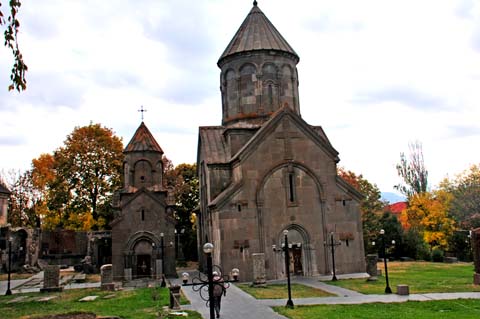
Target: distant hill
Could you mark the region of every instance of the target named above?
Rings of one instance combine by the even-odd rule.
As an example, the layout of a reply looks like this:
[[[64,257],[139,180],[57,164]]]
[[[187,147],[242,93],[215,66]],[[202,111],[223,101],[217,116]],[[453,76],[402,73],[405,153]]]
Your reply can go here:
[[[395,193],[389,192],[382,192],[381,195],[381,199],[385,201],[387,201],[391,204],[398,202],[404,201],[407,199],[403,196]]]

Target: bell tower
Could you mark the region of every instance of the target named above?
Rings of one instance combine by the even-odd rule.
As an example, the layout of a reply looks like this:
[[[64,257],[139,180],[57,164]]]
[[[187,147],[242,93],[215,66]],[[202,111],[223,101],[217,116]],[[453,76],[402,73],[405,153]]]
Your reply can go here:
[[[298,75],[296,66],[300,58],[288,43],[260,9],[254,0],[253,7],[221,56],[217,64],[221,70],[220,83],[222,98],[222,125],[230,126],[236,123],[253,124],[261,124],[268,120],[273,113],[284,106],[288,106],[300,116],[298,85]]]

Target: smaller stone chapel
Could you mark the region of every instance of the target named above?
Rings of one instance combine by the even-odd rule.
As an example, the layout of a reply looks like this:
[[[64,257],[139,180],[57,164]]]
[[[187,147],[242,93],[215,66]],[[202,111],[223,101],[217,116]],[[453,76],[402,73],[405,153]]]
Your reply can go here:
[[[166,188],[164,182],[164,174],[163,151],[143,121],[123,152],[125,156],[123,166],[124,172],[122,189],[115,193],[114,198],[115,217],[111,223],[112,231],[112,263],[114,280],[118,281],[145,278],[159,278],[164,273],[167,277],[176,275],[174,239],[175,221],[173,215],[173,209],[174,201],[171,193]]]
[[[297,275],[313,276],[332,273],[331,251],[327,244],[332,232],[336,242],[340,242],[335,255],[337,273],[365,272],[362,224],[359,206],[362,195],[337,175],[338,154],[321,126],[310,125],[300,116],[299,77],[296,65],[300,59],[298,55],[270,21],[254,1],[253,7],[219,59],[222,121],[221,125],[200,127],[199,132],[197,160],[200,188],[199,237],[199,248],[208,241],[214,244],[213,262],[227,269],[240,268],[242,281],[256,280],[253,265],[263,264],[264,279],[284,278],[286,275],[282,249],[284,230],[288,230],[290,263],[290,271]],[[324,108],[332,106],[323,105],[314,107]],[[199,258],[204,257],[200,249]]]

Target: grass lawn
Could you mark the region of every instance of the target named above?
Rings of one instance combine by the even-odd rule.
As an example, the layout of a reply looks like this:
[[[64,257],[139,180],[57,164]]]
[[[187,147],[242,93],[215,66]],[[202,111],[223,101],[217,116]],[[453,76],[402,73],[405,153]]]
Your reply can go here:
[[[453,300],[449,301],[437,301],[415,302],[411,301],[402,303],[391,303],[387,304],[381,303],[354,305],[328,305],[306,306],[299,306],[292,309],[288,309],[284,307],[275,307],[274,310],[281,314],[293,319],[316,319],[321,318],[336,319],[363,318],[361,319],[375,318],[404,319],[406,318],[425,319],[453,318],[457,319],[480,318],[480,300]]]
[[[252,287],[248,284],[240,284],[236,286],[243,290],[257,299],[284,299],[288,298],[288,294],[286,284],[270,284],[265,287]],[[291,286],[292,298],[324,297],[333,296],[333,295],[329,293],[319,289],[314,288],[299,284],[292,284]]]
[[[456,263],[452,264],[427,262],[389,262],[388,266],[389,282],[393,292],[396,293],[396,285],[401,284],[405,284],[409,285],[410,293],[449,292],[480,292],[480,286],[473,286],[473,264],[469,263]],[[382,276],[375,282],[368,282],[364,279],[358,279],[340,280],[336,282],[327,282],[330,284],[361,292],[367,294],[383,294],[385,287],[385,275],[383,263],[379,263],[377,268],[382,269]]]
[[[28,319],[55,314],[63,314],[75,312],[91,312],[103,316],[118,316],[122,318],[149,319],[158,318],[158,314],[162,307],[169,304],[169,294],[168,289],[164,288],[157,289],[149,288],[142,289],[111,292],[98,289],[85,289],[65,290],[60,293],[40,293],[18,294],[10,296],[0,296],[1,319],[18,318]],[[93,302],[79,302],[78,300],[86,296],[92,296],[93,294],[100,297]],[[27,296],[28,300],[9,304],[8,301],[21,296]],[[59,297],[45,302],[38,302],[36,299],[53,295]],[[189,318],[198,319],[202,318],[197,312],[189,312]],[[109,295],[114,295],[114,298],[103,298]]]

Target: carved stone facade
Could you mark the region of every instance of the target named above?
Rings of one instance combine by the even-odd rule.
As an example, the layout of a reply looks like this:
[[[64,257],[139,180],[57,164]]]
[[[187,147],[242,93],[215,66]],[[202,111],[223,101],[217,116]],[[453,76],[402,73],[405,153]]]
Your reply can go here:
[[[8,209],[8,203],[11,192],[0,182],[0,227],[3,227],[7,225],[8,213],[7,215]]]
[[[158,278],[162,274],[169,276],[175,276],[174,228],[175,225],[172,208],[169,204],[169,197],[163,181],[163,152],[143,121],[131,140],[125,149],[123,188],[115,194],[114,205],[116,210],[114,219],[111,224],[112,228],[112,255],[113,277],[115,281],[142,278]],[[164,260],[162,264],[162,249],[163,250]],[[163,264],[165,269],[161,270]]]
[[[285,278],[284,258],[279,250],[271,247],[282,247],[283,230],[289,230],[289,235],[292,274],[308,276],[331,273],[331,260],[324,242],[330,232],[335,232],[340,240],[340,234],[348,234],[336,250],[337,273],[366,272],[361,219],[359,204],[362,196],[337,175],[338,154],[320,126],[311,126],[301,118],[299,100],[297,67],[299,57],[254,2],[254,6],[219,60],[218,65],[221,69],[222,117],[222,126],[200,127],[197,159],[200,187],[199,248],[207,241],[215,244],[214,261],[225,269],[241,268],[241,280],[254,280],[253,254],[264,253],[266,279]]]

